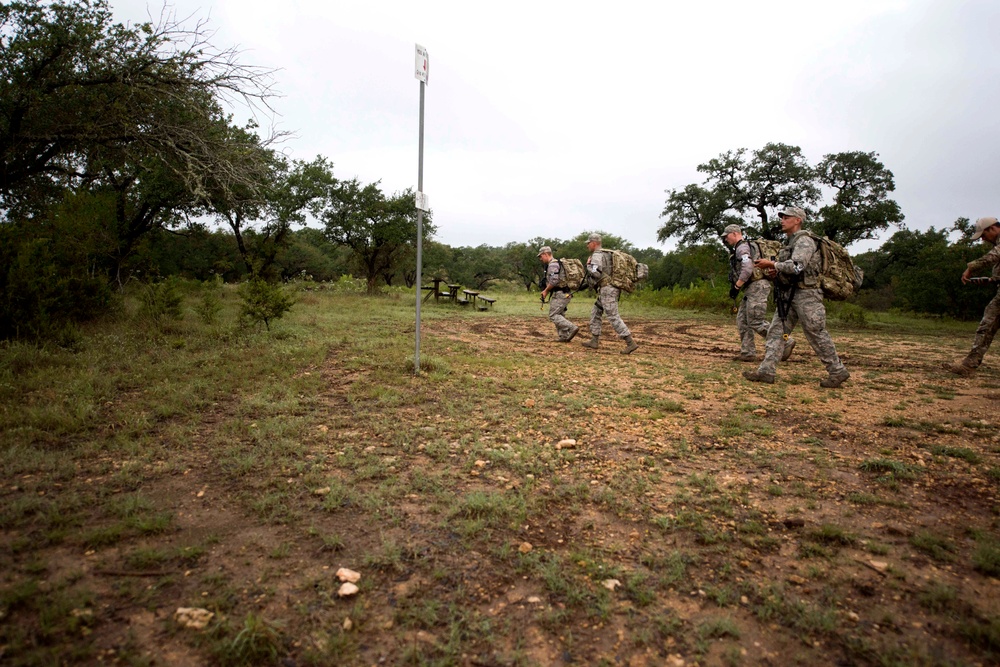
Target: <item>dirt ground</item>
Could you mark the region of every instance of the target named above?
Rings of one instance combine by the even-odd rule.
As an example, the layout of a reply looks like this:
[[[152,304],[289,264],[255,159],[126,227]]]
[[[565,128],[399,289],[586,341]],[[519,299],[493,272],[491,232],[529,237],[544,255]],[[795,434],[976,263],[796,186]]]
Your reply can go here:
[[[544,318],[489,318],[426,321],[427,350],[449,364],[452,379],[422,389],[421,380],[399,381],[410,397],[382,410],[362,409],[355,395],[378,377],[335,345],[324,366],[302,371],[323,376],[325,390],[304,404],[306,469],[233,472],[217,448],[232,436],[225,427],[244,409],[235,398],[206,412],[199,430],[141,484],[142,493],[174,518],[171,530],[105,546],[37,545],[6,558],[17,573],[32,559],[47,564],[39,595],[73,586],[91,592],[61,659],[105,664],[195,665],[240,662],[203,633],[179,628],[172,618],[178,606],[205,606],[238,630],[248,611],[276,622],[282,641],[276,664],[641,665],[1000,665],[1000,441],[996,419],[1000,382],[994,357],[972,379],[948,376],[939,365],[958,356],[969,340],[835,330],[835,343],[853,378],[837,391],[817,386],[825,371],[800,334],[793,358],[779,366],[774,386],[745,382],[732,324],[692,319],[629,321],[640,348],[631,357],[617,354],[624,344],[606,335],[597,351],[559,342]],[[99,487],[129,461],[85,462],[70,486]],[[199,555],[141,567],[128,557],[138,549],[181,550],[201,544]],[[63,490],[31,475],[7,482],[2,501]],[[288,517],[266,519],[246,494],[268,497],[277,489],[294,503]],[[334,574],[342,566],[362,572],[359,595],[341,600]],[[8,546],[32,534],[26,528],[3,531]],[[490,387],[472,401],[454,393],[485,383]],[[28,623],[11,603],[0,622]],[[4,586],[15,586],[19,576],[7,573]]]

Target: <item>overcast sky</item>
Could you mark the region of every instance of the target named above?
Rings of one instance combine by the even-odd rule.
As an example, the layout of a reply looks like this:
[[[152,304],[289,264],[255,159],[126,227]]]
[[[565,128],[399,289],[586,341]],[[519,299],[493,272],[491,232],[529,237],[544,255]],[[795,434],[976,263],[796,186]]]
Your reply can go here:
[[[1000,216],[997,160],[1000,156],[1000,1],[842,0],[831,2],[719,0],[597,3],[548,1],[485,3],[420,0],[345,2],[334,0],[174,0],[167,8],[181,18],[208,19],[217,46],[239,45],[244,63],[276,69],[276,117],[260,119],[296,135],[282,146],[293,159],[330,158],[336,177],[380,181],[387,194],[417,186],[419,83],[413,76],[415,42],[430,51],[430,80],[426,92],[424,183],[438,229],[436,239],[450,245],[496,245],[543,236],[565,239],[597,228],[624,237],[639,247],[660,246],[655,239],[667,190],[703,180],[695,166],[729,150],[780,142],[799,146],[812,164],[833,151],[875,151],[896,177],[896,198],[911,229],[946,228],[958,217]],[[134,22],[160,18],[162,1],[110,0],[119,20]]]

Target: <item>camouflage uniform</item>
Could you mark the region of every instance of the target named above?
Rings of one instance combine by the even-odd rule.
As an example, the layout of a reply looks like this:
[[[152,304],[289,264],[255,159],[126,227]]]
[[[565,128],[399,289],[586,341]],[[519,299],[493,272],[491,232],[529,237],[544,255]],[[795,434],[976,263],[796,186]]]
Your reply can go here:
[[[597,288],[597,297],[591,313],[590,322],[590,332],[593,337],[600,336],[602,328],[602,316],[606,315],[615,332],[623,339],[631,336],[631,332],[620,316],[618,310],[619,289],[610,285],[606,285]],[[592,285],[599,285],[601,277],[611,272],[611,254],[597,250],[588,259],[586,267],[588,277]]]
[[[985,308],[983,317],[976,331],[973,345],[971,350],[961,365],[974,369],[981,365],[984,356],[991,344],[994,337],[1000,328],[1000,288],[997,293]],[[995,280],[1000,280],[1000,245],[994,244],[993,248],[982,257],[967,264],[968,269],[972,272],[980,272],[986,268],[993,267],[991,277]]]
[[[773,377],[777,364],[785,350],[784,335],[791,332],[797,322],[801,322],[804,335],[826,368],[831,377],[844,377],[848,374],[838,355],[831,337],[826,328],[826,316],[822,291],[817,283],[821,267],[821,257],[815,240],[803,229],[788,238],[778,255],[774,268],[777,272],[776,289],[781,289],[782,281],[788,286],[798,281],[784,324],[776,311],[767,335],[765,356],[756,373]]]
[[[560,275],[560,265],[558,260],[553,259],[547,264],[546,279],[547,284],[550,288],[550,300],[549,319],[554,323],[560,340],[565,341],[571,340],[579,328],[568,320],[564,315],[572,297],[571,291],[567,288],[559,288]]]
[[[740,302],[736,317],[738,333],[741,341],[740,357],[752,357],[756,356],[755,333],[766,338],[770,323],[765,320],[768,299],[771,288],[770,282],[763,280],[752,280],[754,254],[748,241],[744,239],[738,242],[733,250],[734,268],[733,285],[738,281],[744,282],[744,295]]]

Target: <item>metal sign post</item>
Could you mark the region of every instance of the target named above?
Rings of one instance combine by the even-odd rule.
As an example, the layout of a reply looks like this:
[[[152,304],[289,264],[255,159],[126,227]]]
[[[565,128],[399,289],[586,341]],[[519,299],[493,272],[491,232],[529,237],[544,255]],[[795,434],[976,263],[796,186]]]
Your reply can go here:
[[[427,198],[423,191],[424,116],[425,87],[428,81],[429,67],[428,51],[417,43],[415,47],[415,76],[420,82],[419,111],[418,181],[416,194],[417,224],[416,281],[416,310],[415,343],[414,373],[419,375],[420,367],[421,302],[422,298],[422,226],[423,212],[428,209]]]

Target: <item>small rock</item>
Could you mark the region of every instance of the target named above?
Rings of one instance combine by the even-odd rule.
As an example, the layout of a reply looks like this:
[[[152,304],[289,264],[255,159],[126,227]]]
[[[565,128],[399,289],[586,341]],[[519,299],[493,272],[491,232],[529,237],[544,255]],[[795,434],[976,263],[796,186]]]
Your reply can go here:
[[[617,587],[619,587],[622,585],[620,581],[616,579],[607,579],[602,582],[602,586],[606,588],[611,591],[615,591]]]
[[[850,611],[846,613],[846,617],[852,622],[856,623],[860,621],[860,616],[856,612]]]
[[[484,460],[476,460],[474,463],[475,466],[481,468],[485,467],[488,463]]]
[[[535,400],[533,399],[526,399],[524,402],[524,407],[531,408],[535,406]]]
[[[359,592],[359,588],[354,583],[346,582],[341,585],[338,591],[338,597],[350,597],[355,595]]]
[[[766,410],[761,408],[762,409],[757,409],[753,410],[752,414],[759,416],[764,416],[768,415]]]
[[[805,523],[804,519],[797,517],[790,517],[783,520],[784,527],[791,529],[804,527]]]
[[[353,624],[352,620],[348,617],[344,619],[342,626],[345,631],[349,631],[353,628]]]
[[[740,599],[740,604],[745,605],[749,605],[749,599],[747,596],[743,595]]]
[[[537,596],[532,596],[527,598],[526,602],[533,604],[537,604],[541,602],[541,598]]]
[[[797,575],[791,575],[786,579],[791,583],[801,586],[805,584],[806,580],[802,577]]]
[[[342,582],[356,583],[361,579],[361,574],[355,571],[342,567],[337,570],[336,577]]]
[[[177,623],[186,628],[191,629],[201,630],[205,628],[214,616],[214,613],[202,608],[194,608],[180,607],[175,611],[174,618]]]
[[[883,561],[869,560],[868,562],[870,566],[880,572],[885,572],[888,567],[888,563]]]
[[[534,548],[531,544],[527,542],[522,542],[518,548],[518,551],[523,554],[529,553]]]
[[[684,667],[686,663],[683,657],[679,655],[670,655],[667,659],[667,664],[671,667]]]
[[[317,488],[319,489],[314,490],[314,494],[316,495],[320,495],[320,496],[329,494],[331,491],[331,487],[327,486],[328,487]]]
[[[563,439],[556,444],[556,449],[571,448],[575,448],[578,442],[574,439]]]

